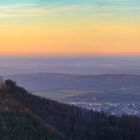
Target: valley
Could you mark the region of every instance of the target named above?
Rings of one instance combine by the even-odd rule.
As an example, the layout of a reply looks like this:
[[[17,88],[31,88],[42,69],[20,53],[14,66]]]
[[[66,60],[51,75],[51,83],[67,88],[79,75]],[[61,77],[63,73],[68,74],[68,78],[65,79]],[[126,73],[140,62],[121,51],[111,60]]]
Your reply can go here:
[[[33,74],[21,74],[9,76],[5,76],[5,78],[14,80],[15,81],[21,86],[23,86],[27,89],[32,93],[46,98],[55,100],[60,102],[69,104],[73,104],[80,107],[94,110],[95,111],[105,112],[109,114],[122,115],[129,114],[133,115],[140,116],[140,102],[139,104],[140,98],[140,75],[122,74],[115,74],[93,75],[76,75],[72,74],[52,73],[35,73]]]

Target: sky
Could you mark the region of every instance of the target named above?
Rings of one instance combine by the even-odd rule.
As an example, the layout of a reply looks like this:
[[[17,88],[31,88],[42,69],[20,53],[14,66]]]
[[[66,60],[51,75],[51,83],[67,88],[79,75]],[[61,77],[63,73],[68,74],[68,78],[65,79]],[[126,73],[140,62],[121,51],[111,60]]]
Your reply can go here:
[[[95,56],[99,55],[104,56],[104,55],[119,56],[139,56],[140,54],[140,0],[19,0],[1,0],[0,3],[0,55],[3,56],[57,56]]]

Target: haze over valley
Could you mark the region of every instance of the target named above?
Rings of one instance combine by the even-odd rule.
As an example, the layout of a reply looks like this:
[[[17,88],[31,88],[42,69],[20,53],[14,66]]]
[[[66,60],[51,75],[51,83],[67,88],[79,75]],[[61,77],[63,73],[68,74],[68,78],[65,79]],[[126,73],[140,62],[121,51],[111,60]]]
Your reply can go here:
[[[140,140],[140,0],[0,0],[0,140]]]
[[[140,67],[139,63],[140,61],[140,57],[101,57],[97,56],[99,57],[41,57],[0,57],[0,71],[1,75],[12,75],[16,74],[33,73],[47,73],[45,72],[53,73],[57,73],[76,74],[95,75],[100,74],[140,74]]]
[[[139,107],[140,95],[140,68],[139,64],[140,58],[138,57],[121,57],[123,58],[115,57],[100,57],[86,58],[81,58],[11,58],[1,58],[0,61],[6,62],[2,65],[4,69],[1,69],[1,73],[3,73],[5,79],[11,79],[17,82],[19,85],[24,87],[28,90],[34,94],[44,97],[59,101],[60,102],[64,102],[69,104],[73,104],[95,110],[108,112],[112,109],[111,113],[119,114],[119,112],[123,112],[121,114],[133,114],[139,115],[140,113]],[[112,105],[117,107],[111,109]],[[122,108],[125,110],[120,110]]]

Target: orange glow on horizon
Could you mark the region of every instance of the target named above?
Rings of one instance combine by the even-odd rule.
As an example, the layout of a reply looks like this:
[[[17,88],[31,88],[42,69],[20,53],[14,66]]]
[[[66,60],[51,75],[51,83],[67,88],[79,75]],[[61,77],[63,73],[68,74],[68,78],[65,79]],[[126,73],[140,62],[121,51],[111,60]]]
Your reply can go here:
[[[71,55],[69,56],[75,55],[80,56],[85,55],[83,56],[102,55],[140,55],[140,24],[127,24],[119,23],[121,24],[109,23],[97,23],[91,22],[95,24],[88,24],[89,22],[82,21],[84,22],[82,23],[77,22],[77,24],[68,28],[68,26],[64,27],[37,25],[36,26],[32,25],[27,26],[23,25],[18,26],[12,25],[4,28],[0,26],[0,44],[1,48],[0,51],[0,55],[25,55],[42,56],[40,55],[47,56],[64,56]]]

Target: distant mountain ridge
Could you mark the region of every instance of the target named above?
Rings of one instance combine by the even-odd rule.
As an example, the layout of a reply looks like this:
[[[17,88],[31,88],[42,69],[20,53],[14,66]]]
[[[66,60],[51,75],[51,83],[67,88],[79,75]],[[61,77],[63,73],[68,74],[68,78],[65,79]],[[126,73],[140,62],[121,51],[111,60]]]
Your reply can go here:
[[[25,87],[27,89],[33,91],[31,90],[38,91],[44,91],[50,89],[68,89],[89,90],[105,91],[110,92],[120,92],[124,93],[131,92],[140,92],[140,75],[124,74],[114,74],[94,75],[78,75],[72,74],[54,73],[36,73],[32,74],[19,74],[11,76],[5,76],[6,79],[11,79],[15,81],[20,85]]]

